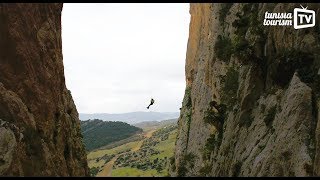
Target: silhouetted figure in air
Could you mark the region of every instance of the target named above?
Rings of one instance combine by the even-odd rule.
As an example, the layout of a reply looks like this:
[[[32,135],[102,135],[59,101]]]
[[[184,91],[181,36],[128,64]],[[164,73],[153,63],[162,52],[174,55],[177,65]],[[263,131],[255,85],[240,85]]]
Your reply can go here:
[[[150,104],[147,108],[148,110],[150,106],[154,104],[154,100],[155,99],[151,98],[151,102]]]

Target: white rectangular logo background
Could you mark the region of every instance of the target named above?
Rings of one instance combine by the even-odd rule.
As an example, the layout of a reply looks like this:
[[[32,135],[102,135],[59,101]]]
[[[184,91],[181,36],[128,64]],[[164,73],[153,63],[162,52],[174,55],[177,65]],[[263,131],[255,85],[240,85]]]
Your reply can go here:
[[[315,11],[311,10],[307,10],[306,8],[295,8],[294,11],[294,29],[300,29],[304,28],[313,27],[315,26]],[[304,23],[305,22],[307,23]]]

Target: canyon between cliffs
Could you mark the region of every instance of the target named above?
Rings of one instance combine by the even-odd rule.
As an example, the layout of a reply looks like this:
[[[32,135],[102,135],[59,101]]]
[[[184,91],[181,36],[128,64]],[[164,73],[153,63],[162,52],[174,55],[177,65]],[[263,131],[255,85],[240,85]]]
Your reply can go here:
[[[171,176],[320,176],[320,124],[319,120],[320,92],[320,42],[319,14],[320,4],[303,4],[316,12],[316,27],[296,30],[292,27],[284,26],[263,26],[264,12],[291,12],[301,4],[264,3],[242,4],[213,3],[215,4],[190,4],[190,12],[191,16],[185,68],[186,76],[186,88],[178,124],[178,134],[175,149],[175,155],[169,167]],[[70,92],[66,87],[64,73],[61,32],[61,14],[63,7],[62,3],[42,4],[9,4],[1,3],[0,8],[0,176],[89,176],[86,154],[82,140],[79,117]]]

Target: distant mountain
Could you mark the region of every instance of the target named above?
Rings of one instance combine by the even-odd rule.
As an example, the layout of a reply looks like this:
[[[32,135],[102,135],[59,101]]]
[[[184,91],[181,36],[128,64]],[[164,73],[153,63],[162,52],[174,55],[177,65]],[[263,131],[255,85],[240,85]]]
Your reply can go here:
[[[142,129],[139,128],[128,124],[124,122],[103,121],[101,120],[95,119],[93,120],[81,121],[81,130],[83,137],[85,146],[87,151],[89,151],[109,144],[129,137],[142,132]]]
[[[178,119],[167,119],[169,120],[155,121],[149,121],[141,122],[134,124],[133,125],[140,128],[145,129],[143,128],[159,127],[171,125],[176,125]]]
[[[80,113],[79,116],[80,120],[99,119],[107,121],[120,121],[125,122],[131,124],[135,124],[140,122],[149,121],[158,121],[170,119],[178,118],[180,114],[179,112],[131,112],[127,113],[118,114],[98,113],[90,114]]]

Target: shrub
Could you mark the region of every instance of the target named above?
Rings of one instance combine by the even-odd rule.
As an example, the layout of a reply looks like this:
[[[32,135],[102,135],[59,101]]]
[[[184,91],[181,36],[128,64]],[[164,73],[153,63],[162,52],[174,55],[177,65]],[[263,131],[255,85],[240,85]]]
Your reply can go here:
[[[260,35],[261,31],[259,30],[263,29],[263,27],[258,19],[258,9],[257,11],[259,4],[257,3],[247,3],[249,4],[244,4],[242,10],[243,10],[242,13],[239,12],[236,14],[237,18],[232,24],[232,26],[236,28],[236,34],[240,36],[244,36],[249,27],[254,27],[254,33],[255,31],[257,35]]]
[[[210,158],[211,152],[215,150],[216,146],[218,149],[221,144],[222,140],[222,132],[217,132],[219,133],[214,133],[210,135],[211,136],[207,139],[203,152],[203,159],[206,160]]]
[[[235,33],[239,35],[244,35],[246,32],[249,26],[250,22],[248,16],[240,15],[242,14],[238,13],[235,15],[239,18],[235,20],[232,24],[232,26],[236,28],[236,29]],[[246,14],[245,12],[244,14]]]
[[[233,52],[233,50],[231,40],[229,37],[227,37],[219,35],[215,44],[214,49],[216,53],[216,56],[221,60],[225,62],[227,62],[229,61],[231,56]]]
[[[190,128],[192,117],[192,110],[190,109],[187,113],[186,119],[187,121],[187,141],[186,146],[188,146],[189,136],[190,130],[191,126]]]
[[[89,169],[90,176],[92,176],[92,177],[96,176],[99,171],[99,168],[95,167]]]
[[[183,101],[185,102],[185,105],[187,109],[186,111],[186,115],[187,131],[187,141],[186,146],[188,146],[189,136],[191,120],[192,120],[192,106],[191,91],[191,87],[187,87],[185,91],[185,96]]]
[[[252,32],[255,36],[258,36],[257,43],[263,44],[266,40],[266,36],[264,32],[264,28],[259,22],[258,17],[258,13],[257,9],[259,4],[246,4],[242,6],[243,12],[239,12],[235,15],[238,17],[232,24],[233,27],[236,28],[235,33],[235,38],[232,42],[229,37],[219,35],[214,48],[217,56],[219,59],[225,62],[229,62],[229,60],[232,54],[238,57],[241,62],[244,63],[249,62],[243,60],[256,61],[256,57],[254,54],[254,50],[253,45],[249,44],[249,43],[245,38],[246,33],[250,27]],[[220,10],[220,22],[223,23],[226,15],[232,4],[223,4]],[[257,62],[261,63],[260,61]]]
[[[162,173],[160,172],[164,169],[163,168],[160,164],[158,165],[157,165],[156,169],[158,173]]]
[[[186,146],[188,146],[189,137],[190,127],[191,122],[192,118],[192,104],[191,93],[191,89],[189,86],[187,89],[186,87],[184,101],[186,101],[186,108],[187,106],[186,115],[187,131],[187,141]]]
[[[242,61],[240,62],[244,62],[245,59],[250,60],[249,58],[252,56],[253,52],[253,48],[249,43],[244,37],[245,36],[236,36],[234,41],[233,44],[233,53]]]
[[[239,75],[239,72],[237,71],[232,67],[230,68],[229,68],[225,76],[223,77],[222,78],[223,83],[222,90],[223,91],[222,96],[222,101],[229,106],[229,108],[233,106],[233,105],[236,100],[236,96],[239,85],[238,79]]]
[[[219,12],[219,20],[222,26],[223,24],[224,26],[225,18],[228,14],[229,13],[229,9],[232,7],[233,3],[222,3],[221,6],[221,8]]]
[[[209,152],[213,151],[217,144],[218,144],[216,138],[216,133],[212,133],[214,134],[211,134],[209,138],[207,140],[205,145],[205,149],[209,151]]]
[[[188,86],[185,91],[185,97],[184,101],[186,101],[186,106],[189,110],[192,106],[191,91],[191,90],[190,86],[189,88]]]
[[[209,159],[211,154],[211,151],[208,150],[204,148],[202,154],[202,159],[205,161]]]
[[[186,168],[184,163],[181,163],[177,170],[177,175],[178,177],[182,177],[186,175],[187,171],[188,171],[187,168]]]
[[[264,44],[265,40],[266,40],[266,36],[264,32],[264,27],[263,27],[258,19],[258,10],[257,10],[259,5],[256,3],[252,3],[254,4],[244,4],[242,10],[244,11],[241,13],[239,12],[235,15],[238,17],[232,24],[232,26],[236,28],[235,33],[236,35],[235,40],[233,44],[233,51],[236,56],[243,62],[247,60],[251,61],[257,59],[254,55],[254,50],[253,45],[249,44],[249,43],[245,38],[246,33],[250,27],[253,34],[259,37],[257,42]]]

